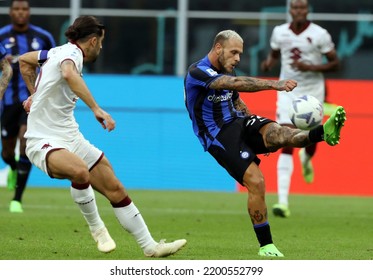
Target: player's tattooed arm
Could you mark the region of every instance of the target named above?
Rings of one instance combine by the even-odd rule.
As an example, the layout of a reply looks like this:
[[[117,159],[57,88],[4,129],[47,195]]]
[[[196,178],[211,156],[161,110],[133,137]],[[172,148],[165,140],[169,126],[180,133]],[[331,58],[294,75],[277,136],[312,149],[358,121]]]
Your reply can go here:
[[[38,51],[32,51],[34,52],[29,52],[22,55],[19,58],[20,71],[27,87],[31,95],[34,93],[35,89],[35,83],[37,76],[37,72],[36,70],[39,65],[38,64]]]
[[[2,99],[5,92],[12,77],[12,72],[13,74],[12,68],[9,62],[6,58],[5,58],[0,61],[0,69],[2,73],[1,72],[0,81],[0,100]]]
[[[252,114],[251,113],[247,106],[246,105],[241,98],[237,98],[233,103],[236,110],[239,111],[243,112],[244,114],[248,116]]]
[[[226,89],[229,90],[236,90],[242,92],[252,92],[264,90],[268,90],[272,89],[282,91],[289,91],[293,90],[296,86],[297,82],[293,80],[279,80],[281,81],[273,80],[263,79],[245,76],[240,76],[238,77],[226,75],[222,75],[216,79],[210,84],[210,88],[218,90]]]
[[[31,95],[33,94],[35,90],[34,86],[36,81],[37,76],[36,71],[30,71],[30,72],[27,76],[26,75],[24,80],[28,88],[30,93],[31,93]]]

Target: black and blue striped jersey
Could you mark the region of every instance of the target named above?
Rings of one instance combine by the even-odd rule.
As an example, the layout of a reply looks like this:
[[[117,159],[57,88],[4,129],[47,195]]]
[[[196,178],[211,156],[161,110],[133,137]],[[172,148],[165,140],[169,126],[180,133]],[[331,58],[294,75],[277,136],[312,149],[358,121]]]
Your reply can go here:
[[[0,43],[0,60],[2,60],[7,54],[5,47]]]
[[[10,24],[0,29],[0,42],[5,47],[7,54],[12,56],[11,64],[13,69],[13,76],[11,81],[9,84],[2,101],[3,105],[11,105],[17,103],[21,103],[28,98],[29,94],[28,90],[22,78],[19,67],[18,58],[21,55],[27,52],[38,50],[48,50],[53,47],[55,47],[55,41],[51,34],[47,31],[37,26],[30,24],[28,30],[25,32],[18,32],[14,30]]]
[[[239,92],[232,90],[218,90],[210,89],[209,86],[213,81],[222,75],[210,62],[207,56],[190,66],[184,80],[184,92],[185,104],[192,122],[194,132],[199,139],[206,152],[224,124],[229,123],[237,118],[245,117],[243,113],[235,109],[233,103],[239,96]]]

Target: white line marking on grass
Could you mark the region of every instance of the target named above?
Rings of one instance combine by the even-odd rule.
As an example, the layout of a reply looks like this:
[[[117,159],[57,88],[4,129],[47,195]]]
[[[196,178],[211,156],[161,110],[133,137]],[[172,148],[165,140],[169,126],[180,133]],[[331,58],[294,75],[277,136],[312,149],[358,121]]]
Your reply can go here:
[[[245,211],[223,210],[216,210],[194,209],[168,208],[153,208],[143,207],[139,210],[144,213],[149,212],[166,213],[191,214],[198,214],[219,215],[246,215]],[[79,207],[72,205],[68,205],[62,206],[47,204],[24,204],[24,210],[31,209],[51,210],[56,209],[74,211],[79,211]],[[107,206],[102,206],[98,205],[99,212],[106,212],[113,211],[111,207]]]

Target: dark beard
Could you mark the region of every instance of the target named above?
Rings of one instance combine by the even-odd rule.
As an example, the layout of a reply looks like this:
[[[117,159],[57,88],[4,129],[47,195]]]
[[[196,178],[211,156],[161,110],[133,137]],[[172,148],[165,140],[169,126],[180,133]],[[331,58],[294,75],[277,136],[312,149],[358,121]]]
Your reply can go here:
[[[225,61],[223,61],[224,55],[224,50],[218,58],[218,61],[219,65],[220,73],[227,74],[232,74],[232,72],[227,71],[227,70],[224,66],[223,62]]]

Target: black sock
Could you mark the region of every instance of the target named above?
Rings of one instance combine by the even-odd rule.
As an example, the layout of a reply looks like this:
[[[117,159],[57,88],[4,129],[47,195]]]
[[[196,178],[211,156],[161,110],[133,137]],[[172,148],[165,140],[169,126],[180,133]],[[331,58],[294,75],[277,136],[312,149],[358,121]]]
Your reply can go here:
[[[265,245],[273,243],[271,234],[270,227],[268,222],[265,222],[265,223],[257,225],[254,225],[254,230],[256,234],[258,240],[261,248],[262,247],[265,246]]]
[[[309,131],[309,138],[312,143],[315,143],[323,141],[324,134],[324,130],[323,125],[319,125],[319,126]]]
[[[17,167],[17,162],[14,156],[9,158],[5,158],[2,154],[2,158],[5,163],[9,165],[12,170],[15,170]]]
[[[28,156],[20,156],[17,166],[17,182],[14,199],[13,200],[21,201],[22,196],[24,191],[25,190],[27,181],[30,173],[31,167],[31,163],[27,157]]]

